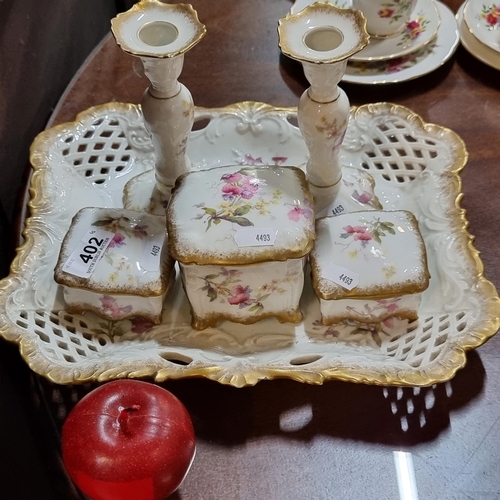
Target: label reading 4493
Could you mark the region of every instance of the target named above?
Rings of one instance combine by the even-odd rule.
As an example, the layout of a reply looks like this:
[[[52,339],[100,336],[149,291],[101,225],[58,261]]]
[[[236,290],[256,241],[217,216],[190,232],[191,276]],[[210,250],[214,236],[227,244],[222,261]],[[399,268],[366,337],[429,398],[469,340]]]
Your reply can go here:
[[[336,216],[342,214],[345,210],[344,206],[341,204],[337,204],[331,208],[332,215]]]
[[[346,289],[351,290],[356,287],[359,283],[359,274],[352,271],[341,266],[333,264],[331,264],[323,270],[322,277],[339,285]]]
[[[63,271],[79,277],[88,278],[92,275],[97,265],[114,236],[113,232],[103,230],[99,228],[95,228],[88,231],[68,258],[63,266]]]
[[[246,227],[242,227],[237,229],[234,237],[236,242],[239,247],[262,246],[274,246],[278,232],[278,229],[272,228]]]

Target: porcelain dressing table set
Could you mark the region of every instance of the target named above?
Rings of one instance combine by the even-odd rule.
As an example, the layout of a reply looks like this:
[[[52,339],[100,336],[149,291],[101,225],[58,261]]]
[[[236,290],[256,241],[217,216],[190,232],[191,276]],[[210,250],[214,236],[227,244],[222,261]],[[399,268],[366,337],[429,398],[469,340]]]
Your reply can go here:
[[[170,377],[203,376],[239,387],[277,376],[315,383],[331,378],[377,383],[423,385],[450,378],[459,367],[466,350],[487,340],[497,330],[491,321],[498,295],[482,276],[479,256],[471,244],[463,211],[457,205],[461,195],[459,173],[467,161],[465,145],[453,131],[423,122],[413,111],[383,102],[350,109],[348,97],[338,84],[341,80],[371,84],[415,78],[435,69],[452,55],[458,41],[455,18],[444,4],[431,0],[316,2],[297,0],[289,14],[277,23],[280,51],[301,63],[309,85],[295,108],[276,108],[268,104],[247,102],[216,109],[197,108],[188,89],[179,81],[186,54],[207,32],[191,5],[144,0],[112,20],[112,31],[121,50],[141,59],[150,84],[140,105],[110,103],[82,112],[75,121],[41,133],[32,147],[32,216],[26,221],[26,240],[5,286],[1,315],[4,336],[31,350],[30,366],[60,383],[148,376],[160,381]],[[474,3],[470,0],[459,20],[462,26],[468,20]],[[497,40],[489,33],[485,38],[494,52]],[[195,131],[192,124],[208,119],[208,124]]]

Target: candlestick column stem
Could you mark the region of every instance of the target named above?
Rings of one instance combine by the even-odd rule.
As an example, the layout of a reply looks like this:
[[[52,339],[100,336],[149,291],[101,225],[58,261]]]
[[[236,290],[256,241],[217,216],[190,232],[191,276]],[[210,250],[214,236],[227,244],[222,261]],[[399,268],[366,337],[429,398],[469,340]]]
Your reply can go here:
[[[309,150],[309,159],[306,166],[306,170],[309,183],[316,187],[329,188],[339,183],[342,176],[342,170],[339,161],[339,151],[347,126],[349,114],[349,101],[346,94],[338,85],[345,70],[346,62],[342,62],[328,65],[321,65],[303,62],[304,72],[311,85],[301,96],[298,108],[298,119],[299,127]]]
[[[182,70],[184,55],[169,59],[157,59],[141,58],[144,65],[145,72],[151,83],[150,87],[145,91],[141,102],[146,128],[150,131],[156,154],[155,173],[158,189],[168,197],[177,177],[189,171],[191,164],[186,154],[186,148],[189,136],[194,120],[194,104],[190,91],[177,80]]]

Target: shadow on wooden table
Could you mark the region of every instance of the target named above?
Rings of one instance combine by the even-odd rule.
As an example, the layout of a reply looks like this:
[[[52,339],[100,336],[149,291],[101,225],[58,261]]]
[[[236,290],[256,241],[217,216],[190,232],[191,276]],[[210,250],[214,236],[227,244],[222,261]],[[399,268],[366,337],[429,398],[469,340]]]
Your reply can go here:
[[[468,354],[468,363],[451,381],[421,388],[407,387],[403,388],[373,386],[335,381],[327,382],[320,386],[313,386],[288,380],[263,381],[252,387],[238,389],[203,379],[189,379],[166,382],[161,385],[178,396],[190,412],[198,439],[229,446],[239,445],[251,439],[267,436],[280,436],[288,439],[308,442],[321,435],[344,439],[395,446],[412,445],[436,439],[449,425],[450,413],[469,404],[482,393],[485,376],[485,371],[478,354],[474,350]],[[97,386],[93,384],[81,386],[57,386],[40,378],[41,386],[49,411],[53,416],[56,427],[60,429],[67,414],[82,396]]]

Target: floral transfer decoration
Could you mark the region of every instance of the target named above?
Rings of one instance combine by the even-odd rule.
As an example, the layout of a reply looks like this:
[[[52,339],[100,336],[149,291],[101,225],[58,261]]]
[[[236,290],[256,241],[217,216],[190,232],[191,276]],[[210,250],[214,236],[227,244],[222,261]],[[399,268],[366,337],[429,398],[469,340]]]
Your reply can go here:
[[[392,317],[380,322],[368,323],[361,323],[355,320],[347,319],[335,325],[324,326],[320,320],[313,321],[312,326],[314,333],[320,335],[319,339],[325,341],[337,341],[354,345],[375,345],[381,348],[383,335],[389,337],[397,322],[396,318]]]
[[[120,307],[117,302],[116,298],[112,296],[106,295],[102,295],[99,299],[101,303],[102,309],[105,315],[110,316],[114,319],[118,319],[124,314],[128,314],[132,312],[133,306],[129,305]]]
[[[361,250],[365,249],[370,241],[374,241],[380,244],[382,243],[382,238],[386,237],[388,234],[395,235],[394,224],[388,221],[382,221],[378,218],[372,221],[367,221],[363,216],[360,220],[362,225],[356,226],[348,225],[343,227],[344,232],[340,234],[340,238],[348,240],[348,243],[344,245],[336,242],[335,244],[344,246],[343,251],[350,247],[353,243],[360,242]],[[351,258],[357,258],[359,253],[358,249],[348,253]]]
[[[389,19],[390,24],[391,23],[399,21],[404,14],[410,9],[411,5],[411,0],[395,0],[395,1],[382,4],[383,8],[379,10],[377,14],[381,18],[385,19]]]
[[[97,326],[91,329],[92,333],[99,335],[105,335],[111,338],[122,336],[130,332],[138,334],[143,334],[152,330],[156,325],[143,318],[138,317],[127,320],[115,321],[98,321]]]
[[[249,214],[261,215],[266,215],[270,213],[270,206],[278,204],[282,196],[282,191],[276,190],[270,194],[260,194],[260,187],[265,184],[264,180],[260,179],[251,171],[244,168],[236,172],[222,175],[218,187],[221,200],[215,207],[207,207],[204,202],[194,206],[203,210],[195,219],[204,219],[207,224],[206,231],[210,229],[212,224],[217,225],[224,221],[239,225],[243,227],[254,226],[254,224],[248,217]]]
[[[418,38],[421,34],[425,32],[428,25],[429,25],[430,21],[420,14],[416,19],[408,22],[405,26],[403,33],[401,37],[401,41],[397,45],[399,46],[404,45],[404,46],[408,45],[414,40]]]
[[[432,42],[421,49],[407,55],[401,57],[388,60],[375,61],[371,62],[352,61],[348,63],[348,73],[354,75],[379,75],[396,73],[411,68],[421,62],[431,54],[432,54],[437,47],[436,42]]]
[[[115,233],[115,237],[109,246],[113,245],[113,242],[118,243],[122,242],[125,238],[124,234],[134,238],[143,239],[148,236],[147,230],[148,226],[145,224],[139,224],[131,225],[131,219],[125,216],[114,218],[108,216],[108,217],[96,221],[91,225],[98,227],[100,227],[107,231],[113,232]]]
[[[361,205],[365,206],[369,206],[375,208],[379,208],[379,203],[373,193],[361,188],[359,184],[358,185],[353,182],[349,181],[343,177],[342,180],[343,184],[348,188],[354,188],[350,196],[353,199]],[[357,185],[359,188],[359,192],[356,188]]]
[[[314,212],[312,208],[305,203],[303,208],[298,205],[294,205],[293,207],[287,214],[288,219],[295,222],[299,222],[303,218],[304,218],[310,221],[314,221]]]
[[[336,139],[332,147],[334,149],[338,147],[342,144],[347,127],[347,119],[338,125],[336,117],[333,121],[328,121],[325,116],[321,116],[320,123],[316,125],[316,129],[319,133],[323,134],[327,140]]]
[[[237,161],[238,165],[247,166],[263,166],[278,165],[278,166],[286,164],[288,157],[286,156],[272,156],[269,160],[265,160],[262,156],[255,156],[249,153],[234,152],[238,155]]]
[[[486,26],[489,30],[497,29],[500,24],[500,5],[492,4],[488,5],[483,5],[482,10],[479,18],[485,20]]]
[[[115,233],[105,252],[102,259],[114,269],[106,278],[109,283],[115,284],[124,279],[127,285],[136,286],[138,283],[137,271],[128,257],[119,251],[115,251],[127,245],[127,239],[134,239],[143,240],[148,237],[148,225],[143,223],[139,224],[134,224],[131,219],[125,216],[114,218],[108,216],[103,219],[95,221],[92,225]],[[104,296],[104,299],[100,298],[103,308],[107,309],[106,314],[113,313],[113,305],[109,300],[114,300],[112,296]]]
[[[271,282],[262,284],[258,289],[254,290],[249,286],[243,283],[241,278],[244,272],[236,269],[229,269],[222,267],[219,273],[215,274],[209,274],[201,278],[204,282],[204,286],[199,290],[207,293],[206,294],[211,303],[218,299],[232,306],[238,306],[239,309],[245,309],[249,312],[257,314],[264,310],[265,306],[264,302],[274,294],[282,295],[288,291],[280,285],[286,283],[293,282],[296,277],[295,273],[289,273],[281,279],[273,279]]]

